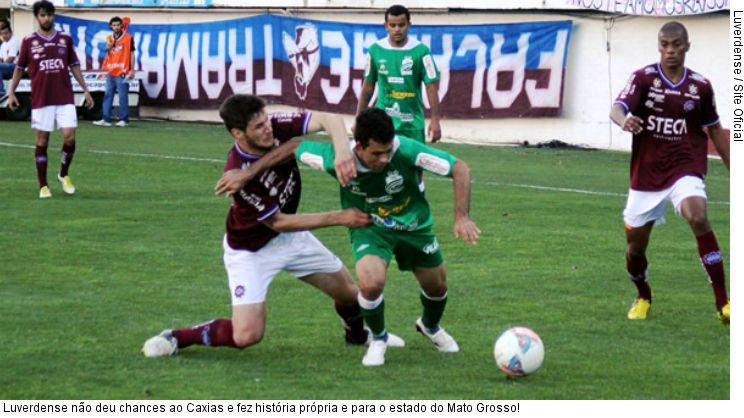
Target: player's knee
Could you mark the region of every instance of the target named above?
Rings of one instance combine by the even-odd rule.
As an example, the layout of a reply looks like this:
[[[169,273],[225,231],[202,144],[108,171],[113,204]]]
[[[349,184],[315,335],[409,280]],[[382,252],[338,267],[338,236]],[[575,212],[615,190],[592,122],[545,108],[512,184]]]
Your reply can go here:
[[[368,300],[374,300],[378,298],[382,294],[384,286],[384,282],[360,282],[360,288],[359,290],[363,297]]]
[[[696,233],[700,232],[702,233],[707,232],[710,228],[708,219],[707,214],[703,212],[698,212],[700,213],[695,213],[689,216],[687,220],[691,227]]]
[[[235,345],[239,348],[245,348],[259,343],[263,338],[264,334],[263,330],[247,330],[245,331],[235,331],[233,334],[233,338]]]
[[[634,244],[629,244],[627,248],[627,255],[628,259],[632,262],[636,261],[640,261],[645,255],[645,249],[639,246],[633,245]]]

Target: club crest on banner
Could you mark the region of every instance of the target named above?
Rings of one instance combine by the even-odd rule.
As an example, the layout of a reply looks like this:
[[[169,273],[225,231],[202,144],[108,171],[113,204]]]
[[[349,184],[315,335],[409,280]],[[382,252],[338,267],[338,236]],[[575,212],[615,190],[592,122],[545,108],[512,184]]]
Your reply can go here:
[[[295,28],[296,34],[295,38],[285,32],[283,34],[283,45],[290,62],[295,70],[294,84],[296,93],[299,98],[304,101],[307,96],[308,87],[320,64],[320,52],[317,29],[314,25],[309,23]]]

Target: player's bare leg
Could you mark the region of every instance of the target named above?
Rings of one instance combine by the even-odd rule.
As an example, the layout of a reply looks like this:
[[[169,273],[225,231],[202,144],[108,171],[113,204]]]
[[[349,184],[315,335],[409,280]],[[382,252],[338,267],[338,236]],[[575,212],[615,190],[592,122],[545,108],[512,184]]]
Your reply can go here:
[[[696,238],[700,259],[706,271],[714,293],[718,316],[722,323],[727,325],[730,321],[730,310],[725,281],[725,273],[719,245],[710,225],[707,214],[707,201],[704,197],[693,196],[683,200],[681,204],[681,214],[688,222]]]
[[[459,347],[455,341],[439,324],[446,305],[448,288],[446,280],[446,271],[445,264],[443,263],[434,268],[414,267],[413,272],[421,287],[422,291],[420,296],[423,307],[423,314],[416,322],[416,329],[431,340],[440,351],[447,352],[459,352]]]

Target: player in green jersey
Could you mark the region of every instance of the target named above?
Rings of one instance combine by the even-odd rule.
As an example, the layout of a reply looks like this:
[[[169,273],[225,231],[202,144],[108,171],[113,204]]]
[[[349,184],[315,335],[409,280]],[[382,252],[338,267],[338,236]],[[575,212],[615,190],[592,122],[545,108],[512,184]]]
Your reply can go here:
[[[367,108],[374,92],[375,84],[379,86],[376,106],[386,111],[393,119],[396,133],[425,143],[425,128],[424,111],[421,84],[425,84],[426,92],[431,110],[431,120],[428,131],[432,143],[438,141],[441,137],[438,88],[439,73],[429,48],[424,44],[407,36],[410,25],[410,13],[405,6],[395,5],[387,9],[385,16],[385,26],[389,36],[373,44],[368,51],[362,90],[358,102],[357,115]]]
[[[400,269],[412,271],[421,286],[422,315],[416,322],[417,329],[426,336],[443,352],[456,352],[460,350],[454,339],[439,326],[447,300],[446,270],[437,240],[432,230],[433,221],[429,205],[419,187],[417,171],[423,170],[453,179],[455,202],[454,236],[475,245],[481,232],[469,216],[470,194],[470,171],[467,165],[444,151],[433,149],[403,136],[396,136],[392,120],[382,109],[372,108],[362,112],[356,119],[355,141],[350,144],[356,169],[354,173],[341,173],[334,167],[335,153],[331,145],[309,142],[290,141],[274,150],[246,169],[226,172],[215,187],[217,194],[236,192],[257,173],[294,157],[304,164],[323,170],[342,182],[341,201],[343,208],[357,208],[371,215],[375,224],[350,232],[360,290],[359,301],[365,321],[372,332],[374,339],[362,361],[365,366],[378,366],[384,364],[388,333],[385,326],[383,293],[388,267],[394,255]]]

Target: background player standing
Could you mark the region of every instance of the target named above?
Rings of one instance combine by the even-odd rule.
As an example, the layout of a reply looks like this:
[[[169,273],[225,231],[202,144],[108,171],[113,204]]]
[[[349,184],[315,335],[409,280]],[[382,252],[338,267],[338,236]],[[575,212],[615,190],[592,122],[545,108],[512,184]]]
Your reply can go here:
[[[658,47],[662,58],[659,63],[649,65],[633,73],[612,107],[610,118],[624,130],[633,133],[631,168],[631,183],[626,207],[623,214],[626,227],[627,249],[626,257],[628,273],[638,290],[638,295],[628,315],[629,319],[646,319],[652,300],[652,294],[648,281],[646,250],[653,225],[664,223],[667,200],[672,202],[676,212],[687,220],[696,238],[700,259],[706,271],[713,289],[718,318],[726,326],[730,321],[730,305],[727,295],[723,262],[718,243],[708,220],[704,179],[707,172],[707,137],[703,128],[707,128],[708,134],[727,168],[730,167],[728,141],[716,111],[713,89],[710,80],[684,66],[685,57],[690,47],[686,28],[678,22],[669,22],[662,27],[658,36]]]
[[[421,95],[421,84],[424,83],[431,110],[431,120],[428,131],[432,143],[441,139],[438,88],[439,73],[429,48],[424,44],[407,36],[410,26],[410,12],[405,6],[395,5],[387,9],[385,16],[385,27],[389,36],[372,45],[368,52],[363,85],[358,104],[357,115],[367,108],[374,92],[375,84],[379,87],[376,107],[383,109],[393,119],[396,133],[425,143],[425,125],[423,99]]]
[[[74,95],[70,78],[70,71],[83,90],[87,107],[92,110],[94,102],[83,79],[72,39],[68,34],[53,29],[55,7],[51,2],[44,0],[34,3],[33,12],[39,26],[39,30],[23,39],[20,52],[9,91],[9,107],[15,111],[19,105],[15,92],[24,71],[27,67],[31,79],[32,119],[32,127],[36,132],[35,161],[40,190],[39,198],[48,198],[52,196],[47,183],[47,150],[50,134],[54,129],[55,123],[62,132],[64,142],[61,153],[61,168],[57,178],[66,193],[71,194],[75,193],[75,188],[69,176],[69,169],[74,155],[76,142],[77,112],[74,102]]]

